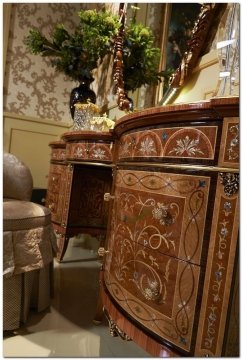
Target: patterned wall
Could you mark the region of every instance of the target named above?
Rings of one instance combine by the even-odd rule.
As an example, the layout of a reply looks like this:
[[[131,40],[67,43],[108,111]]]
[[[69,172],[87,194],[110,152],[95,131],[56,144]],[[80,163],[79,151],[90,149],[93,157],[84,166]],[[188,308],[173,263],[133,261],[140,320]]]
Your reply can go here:
[[[7,59],[4,83],[4,105],[3,110],[9,112],[17,114],[61,122],[67,122],[71,121],[69,109],[69,97],[71,90],[79,84],[73,82],[50,66],[48,58],[30,54],[23,42],[28,33],[29,28],[33,26],[39,28],[45,35],[49,34],[56,23],[64,23],[69,30],[73,29],[78,22],[78,17],[77,12],[82,8],[100,8],[103,4],[81,3],[70,4],[60,3],[12,3],[11,15],[10,30],[7,54]],[[97,87],[97,80],[93,84],[94,91],[98,91],[97,104],[102,107],[104,101],[107,102],[107,94],[103,92],[104,84],[108,71],[108,61],[104,65],[104,69],[99,76]],[[117,12],[117,4],[111,3],[107,7]],[[99,89],[103,89],[101,95],[99,95]],[[106,82],[109,86],[110,79]]]

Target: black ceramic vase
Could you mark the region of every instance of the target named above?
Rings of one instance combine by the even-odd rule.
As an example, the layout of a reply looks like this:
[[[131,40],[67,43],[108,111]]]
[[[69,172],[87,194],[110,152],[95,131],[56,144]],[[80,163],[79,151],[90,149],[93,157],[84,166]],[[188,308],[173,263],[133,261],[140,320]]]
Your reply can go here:
[[[75,106],[75,103],[87,103],[87,101],[89,101],[95,104],[96,102],[96,95],[94,91],[90,89],[90,83],[95,79],[84,79],[80,80],[80,85],[72,90],[71,92],[70,99],[70,110],[72,118],[73,120],[74,118]]]

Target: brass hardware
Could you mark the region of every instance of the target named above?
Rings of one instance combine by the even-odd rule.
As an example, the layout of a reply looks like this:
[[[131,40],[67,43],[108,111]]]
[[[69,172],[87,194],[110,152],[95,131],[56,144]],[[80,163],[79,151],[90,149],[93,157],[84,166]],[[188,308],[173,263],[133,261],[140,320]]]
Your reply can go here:
[[[104,247],[99,247],[98,251],[98,255],[101,257],[102,257],[106,254],[109,253],[109,250],[105,250]]]
[[[113,164],[99,163],[95,163],[88,161],[82,161],[82,164],[88,165],[92,165],[92,167],[100,167],[109,168],[113,168],[114,166]],[[80,161],[70,160],[69,162],[72,164],[80,164]]]
[[[60,237],[61,239],[63,235],[59,232],[57,231],[55,231],[55,233],[57,240],[60,240]]]
[[[104,201],[108,201],[106,202],[111,201],[109,200],[116,198],[109,193],[105,193],[104,196]]]
[[[119,336],[122,340],[129,341],[133,340],[123,331],[119,328],[117,324],[113,321],[105,308],[103,308],[104,315],[105,315],[108,321],[109,325],[109,331],[111,336],[115,337]]]
[[[48,206],[51,211],[52,211],[52,210],[54,207],[54,203],[50,204]]]

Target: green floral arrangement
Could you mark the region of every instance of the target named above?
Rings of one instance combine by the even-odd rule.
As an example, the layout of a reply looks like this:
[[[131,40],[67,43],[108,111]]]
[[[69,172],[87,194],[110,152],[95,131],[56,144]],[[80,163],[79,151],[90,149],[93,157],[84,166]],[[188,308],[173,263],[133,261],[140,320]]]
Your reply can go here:
[[[120,26],[118,17],[103,9],[101,11],[91,10],[81,10],[78,14],[80,22],[73,34],[69,33],[63,24],[57,24],[50,36],[50,40],[43,36],[39,30],[35,28],[29,29],[29,34],[25,39],[25,43],[28,49],[34,54],[39,54],[44,57],[50,57],[51,64],[58,72],[62,72],[73,80],[78,80],[85,78],[92,80],[92,72],[100,63],[106,54],[112,52],[114,38],[117,33]]]
[[[72,80],[79,81],[83,78],[93,80],[92,71],[97,68],[102,61],[106,54],[112,54],[114,47],[115,35],[117,35],[120,25],[119,18],[104,9],[100,11],[92,10],[81,10],[78,14],[80,22],[73,34],[67,31],[63,24],[57,24],[49,38],[43,36],[39,30],[35,28],[31,28],[28,35],[25,39],[25,43],[28,49],[34,54],[39,54],[45,57],[49,57],[51,65],[56,68],[57,71],[62,72]],[[125,28],[123,54],[123,77],[126,91],[133,91],[144,85],[158,84],[162,77],[168,76],[169,74],[158,71],[160,59],[160,49],[154,46],[154,37],[150,28],[135,22],[137,7],[131,6],[135,12],[130,22]]]

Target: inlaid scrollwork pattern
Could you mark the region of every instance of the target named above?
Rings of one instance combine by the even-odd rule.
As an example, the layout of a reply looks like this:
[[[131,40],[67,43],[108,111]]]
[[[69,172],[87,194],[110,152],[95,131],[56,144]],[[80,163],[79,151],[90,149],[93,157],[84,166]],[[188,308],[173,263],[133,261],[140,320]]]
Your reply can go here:
[[[128,134],[122,136],[119,142],[118,155],[120,160],[124,159],[145,158],[172,157],[181,158],[189,158],[213,160],[215,155],[215,148],[217,136],[217,126],[203,127],[195,127],[155,129],[142,131],[138,131]]]
[[[236,125],[231,125],[229,128],[229,132],[232,136],[232,138],[230,141],[228,149],[227,148],[228,156],[229,160],[235,160],[239,158],[239,124],[234,124]]]
[[[226,290],[226,283],[229,270],[229,250],[232,245],[232,237],[235,225],[234,220],[234,215],[238,200],[236,196],[235,196],[229,200],[225,197],[221,195],[219,202],[218,217],[216,231],[215,247],[213,253],[213,265],[211,271],[211,276],[208,285],[208,295],[205,319],[202,337],[202,343],[201,347],[205,352],[207,351],[211,355],[216,355],[216,349],[219,336],[220,323],[223,312],[223,308],[224,294]]]
[[[51,159],[54,160],[61,161],[65,160],[66,154],[66,150],[64,149],[54,149],[56,148],[52,149],[51,155]]]
[[[240,156],[240,152],[239,129],[239,117],[228,117],[224,119],[222,136],[221,140],[220,153],[219,165],[222,166],[229,167],[231,166],[237,168],[239,167]]]
[[[105,268],[105,282],[112,296],[136,319],[162,337],[182,348],[188,350],[191,344],[191,335],[197,286],[200,269],[195,264],[199,264],[203,237],[204,215],[206,211],[209,183],[209,179],[205,177],[190,176],[152,172],[118,170],[116,177],[116,188],[114,200],[113,214],[111,222],[112,235],[109,239],[109,249],[113,249],[106,255]]]
[[[104,161],[111,162],[113,158],[113,143],[96,142],[92,142],[80,141],[76,143],[67,143],[66,150],[66,158],[69,160],[85,160]]]

